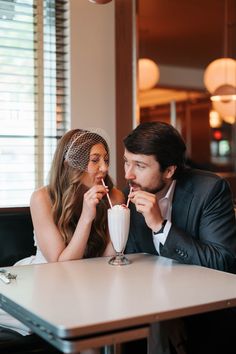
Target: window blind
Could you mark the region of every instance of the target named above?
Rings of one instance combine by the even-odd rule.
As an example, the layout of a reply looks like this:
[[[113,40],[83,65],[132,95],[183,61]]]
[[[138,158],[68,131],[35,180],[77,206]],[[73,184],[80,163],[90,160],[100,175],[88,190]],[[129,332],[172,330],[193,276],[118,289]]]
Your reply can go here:
[[[18,206],[29,205],[30,196],[35,189],[47,183],[48,173],[55,148],[58,140],[68,128],[69,123],[68,90],[68,48],[69,44],[68,27],[68,0],[0,0],[0,206]]]

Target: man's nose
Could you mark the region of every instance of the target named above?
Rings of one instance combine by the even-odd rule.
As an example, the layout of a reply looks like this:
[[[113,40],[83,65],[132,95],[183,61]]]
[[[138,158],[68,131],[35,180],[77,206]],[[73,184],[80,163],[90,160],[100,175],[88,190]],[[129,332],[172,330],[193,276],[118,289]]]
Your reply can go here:
[[[125,170],[125,179],[130,180],[136,179],[135,178],[135,174],[134,174],[132,166],[128,167],[126,167]]]

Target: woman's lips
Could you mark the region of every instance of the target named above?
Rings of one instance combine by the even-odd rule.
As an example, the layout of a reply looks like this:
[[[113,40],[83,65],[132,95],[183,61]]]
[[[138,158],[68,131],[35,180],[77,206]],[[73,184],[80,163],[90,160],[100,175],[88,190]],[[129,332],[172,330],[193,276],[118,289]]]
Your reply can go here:
[[[103,176],[99,177],[96,177],[96,182],[100,183],[101,185],[102,183],[102,179],[106,178]]]

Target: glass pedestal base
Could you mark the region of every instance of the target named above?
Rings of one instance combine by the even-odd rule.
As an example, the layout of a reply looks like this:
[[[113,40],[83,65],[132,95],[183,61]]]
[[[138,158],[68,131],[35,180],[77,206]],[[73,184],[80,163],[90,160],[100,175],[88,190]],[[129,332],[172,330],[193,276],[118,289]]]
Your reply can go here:
[[[117,255],[112,257],[108,262],[109,264],[114,265],[119,265],[119,266],[123,265],[127,265],[131,263],[128,258],[127,259],[123,253],[117,253]]]

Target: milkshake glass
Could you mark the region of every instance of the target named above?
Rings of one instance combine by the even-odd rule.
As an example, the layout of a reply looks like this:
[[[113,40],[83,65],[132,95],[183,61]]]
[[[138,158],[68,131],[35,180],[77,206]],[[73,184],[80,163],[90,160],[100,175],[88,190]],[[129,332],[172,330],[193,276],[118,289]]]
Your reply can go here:
[[[127,242],[130,224],[130,209],[125,206],[121,205],[116,205],[109,209],[108,210],[108,225],[110,237],[114,248],[116,252],[116,256],[112,257],[109,261],[109,264],[116,265],[123,265],[128,264],[131,262],[124,256],[123,252]]]

